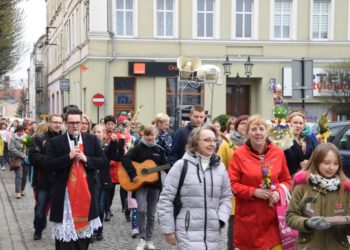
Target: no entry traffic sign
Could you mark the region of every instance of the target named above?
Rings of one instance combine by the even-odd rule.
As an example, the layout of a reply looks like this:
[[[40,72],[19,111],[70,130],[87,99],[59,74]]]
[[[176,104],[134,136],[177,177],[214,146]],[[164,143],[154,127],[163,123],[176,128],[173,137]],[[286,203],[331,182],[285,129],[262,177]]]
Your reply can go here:
[[[101,106],[104,105],[105,101],[105,98],[103,94],[98,93],[96,94],[92,97],[92,101],[93,105],[97,106]]]

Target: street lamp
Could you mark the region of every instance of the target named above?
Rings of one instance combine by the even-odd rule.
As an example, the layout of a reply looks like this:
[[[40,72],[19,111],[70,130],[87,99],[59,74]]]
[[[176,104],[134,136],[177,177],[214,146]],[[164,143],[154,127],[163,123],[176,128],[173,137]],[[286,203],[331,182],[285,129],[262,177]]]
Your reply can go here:
[[[240,100],[239,102],[240,96],[240,77],[238,71],[236,77],[236,83],[235,81],[236,86],[235,95],[236,93],[235,102],[235,115],[237,118],[240,114],[239,113],[239,108]],[[225,74],[227,78],[231,75],[231,68],[232,64],[229,60],[229,58],[230,57],[226,56],[226,60],[223,62],[224,74]],[[250,56],[248,56],[248,58],[246,62],[244,64],[245,70],[245,74],[248,79],[252,74],[252,69],[254,64],[250,61]]]

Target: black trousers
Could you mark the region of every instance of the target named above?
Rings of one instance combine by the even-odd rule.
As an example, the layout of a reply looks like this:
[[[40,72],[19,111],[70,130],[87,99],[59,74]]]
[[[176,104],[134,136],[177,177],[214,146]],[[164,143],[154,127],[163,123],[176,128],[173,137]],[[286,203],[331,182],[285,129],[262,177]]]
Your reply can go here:
[[[56,239],[55,242],[55,249],[58,250],[87,250],[89,246],[90,240],[90,238],[86,238],[82,239],[78,239],[77,241],[64,242]]]

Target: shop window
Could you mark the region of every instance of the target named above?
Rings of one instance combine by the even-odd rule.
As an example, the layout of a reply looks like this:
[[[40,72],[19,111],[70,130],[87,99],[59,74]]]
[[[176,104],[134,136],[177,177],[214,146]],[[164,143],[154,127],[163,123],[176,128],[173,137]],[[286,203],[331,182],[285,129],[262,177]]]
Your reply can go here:
[[[130,111],[135,110],[135,78],[127,77],[118,77],[114,78],[114,115],[117,116],[123,111],[130,112]]]

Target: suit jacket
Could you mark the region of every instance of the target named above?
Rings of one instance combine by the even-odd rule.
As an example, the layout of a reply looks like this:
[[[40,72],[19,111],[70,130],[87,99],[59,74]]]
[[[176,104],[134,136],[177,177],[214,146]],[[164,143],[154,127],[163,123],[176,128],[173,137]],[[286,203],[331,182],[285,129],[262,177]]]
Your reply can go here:
[[[64,203],[65,192],[70,171],[72,165],[72,161],[69,157],[70,149],[69,142],[67,138],[67,133],[53,138],[49,141],[48,145],[45,164],[49,170],[55,173],[55,178],[52,184],[51,191],[51,206],[50,221],[61,223],[63,219]],[[85,165],[85,169],[87,174],[88,184],[91,196],[91,200],[89,216],[89,221],[97,217],[98,217],[98,208],[95,191],[96,181],[95,183],[96,170],[104,166],[108,165],[108,161],[95,135],[84,133],[82,135],[82,140],[84,148],[84,153],[87,158],[87,162]]]

